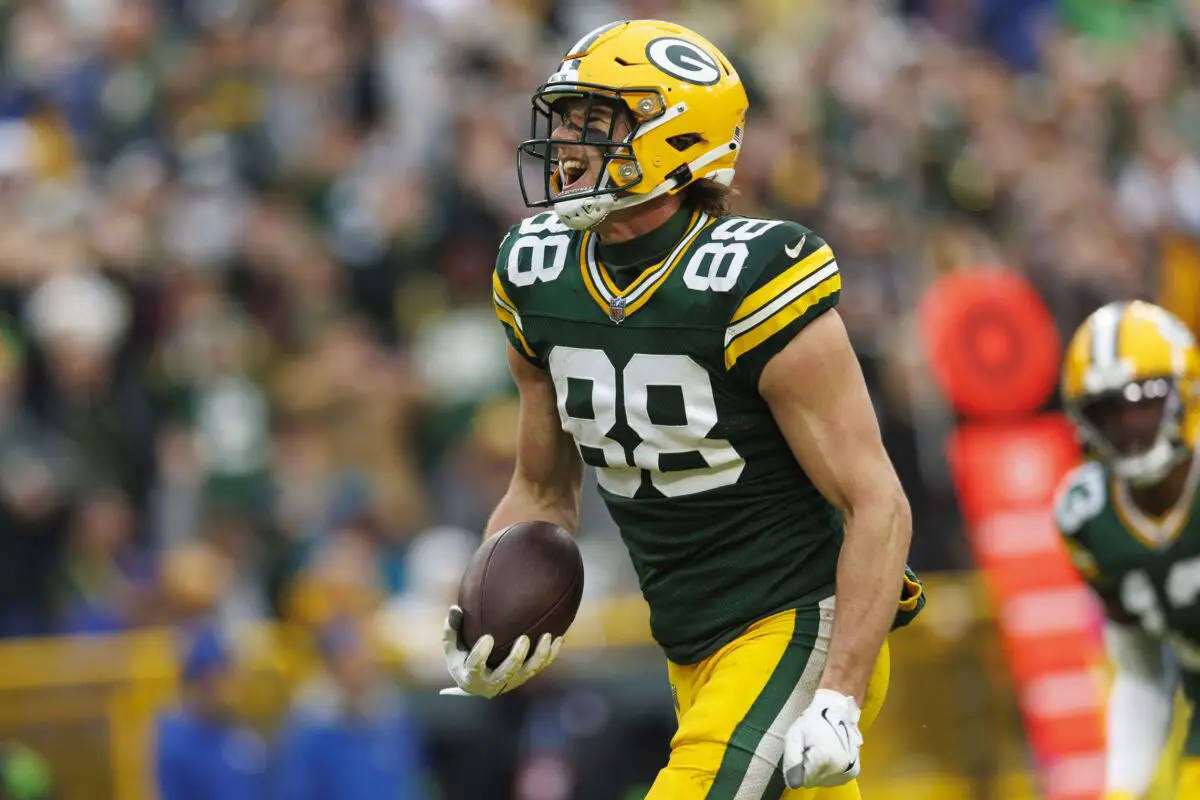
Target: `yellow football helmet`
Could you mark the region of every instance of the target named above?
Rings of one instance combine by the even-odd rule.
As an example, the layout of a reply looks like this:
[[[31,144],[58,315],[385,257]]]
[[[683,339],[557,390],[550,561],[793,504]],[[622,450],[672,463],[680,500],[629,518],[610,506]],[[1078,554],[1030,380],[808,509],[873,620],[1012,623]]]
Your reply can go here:
[[[1110,303],[1091,314],[1075,333],[1066,350],[1062,372],[1061,391],[1066,410],[1071,417],[1090,456],[1102,461],[1117,477],[1132,483],[1151,484],[1160,480],[1196,446],[1200,425],[1200,352],[1195,337],[1181,321],[1162,308],[1144,301]],[[1099,413],[1114,402],[1136,403],[1162,400],[1163,410],[1153,442],[1137,453],[1122,452],[1103,431]]]
[[[663,195],[676,193],[702,177],[727,185],[732,181],[742,139],[748,100],[740,78],[724,55],[706,39],[680,25],[654,20],[626,20],[603,25],[580,39],[532,97],[531,138],[518,146],[518,176],[524,200],[529,207],[553,207],[562,222],[575,230],[593,227],[614,210],[631,207]],[[618,115],[614,113],[606,137],[589,130],[585,140],[553,138],[562,100],[586,99],[585,119],[590,117],[593,102],[611,103],[628,110],[632,122],[629,134],[616,139]],[[555,152],[558,145],[583,145],[598,147],[604,164],[593,185],[562,194],[562,174]],[[541,195],[529,191],[526,174],[526,156],[540,163]]]

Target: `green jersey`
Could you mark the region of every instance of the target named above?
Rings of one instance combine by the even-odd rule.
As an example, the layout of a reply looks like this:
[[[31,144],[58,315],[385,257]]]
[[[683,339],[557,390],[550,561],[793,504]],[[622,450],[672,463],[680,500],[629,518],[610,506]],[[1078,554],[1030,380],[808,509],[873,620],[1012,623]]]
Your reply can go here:
[[[1162,519],[1152,519],[1133,504],[1126,485],[1113,479],[1099,463],[1086,463],[1068,475],[1059,491],[1055,509],[1056,523],[1078,570],[1102,600],[1109,617],[1119,623],[1135,625],[1166,643],[1182,670],[1184,691],[1193,702],[1200,699],[1200,493],[1196,492],[1200,477],[1200,456],[1194,460],[1183,496],[1175,508]],[[1188,744],[1189,753],[1200,754],[1200,728],[1194,721]]]
[[[552,378],[562,427],[574,437],[584,462],[595,468],[600,491],[630,553],[650,610],[653,635],[671,661],[693,664],[737,636],[748,624],[773,613],[817,601],[833,593],[842,533],[841,515],[818,491],[797,462],[756,387],[764,364],[810,322],[837,303],[841,279],[831,250],[816,234],[793,222],[741,217],[711,217],[698,211],[676,215],[679,234],[665,256],[622,286],[601,260],[596,236],[569,230],[549,211],[514,225],[501,245],[493,284],[495,307],[513,347]]]

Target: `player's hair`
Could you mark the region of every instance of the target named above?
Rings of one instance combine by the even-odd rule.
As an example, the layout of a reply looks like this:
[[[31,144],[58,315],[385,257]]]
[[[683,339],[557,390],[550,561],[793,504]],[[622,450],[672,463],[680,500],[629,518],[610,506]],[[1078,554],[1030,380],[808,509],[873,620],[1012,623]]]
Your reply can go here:
[[[713,217],[725,216],[730,213],[732,200],[735,190],[728,186],[706,178],[701,178],[690,184],[683,190],[683,202],[686,207],[697,209]]]

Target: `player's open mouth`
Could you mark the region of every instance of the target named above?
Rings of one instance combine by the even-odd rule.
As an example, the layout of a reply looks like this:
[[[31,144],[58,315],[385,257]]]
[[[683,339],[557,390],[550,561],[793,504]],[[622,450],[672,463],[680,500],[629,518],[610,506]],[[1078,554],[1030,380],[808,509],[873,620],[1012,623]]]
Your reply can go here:
[[[565,159],[560,162],[561,178],[561,194],[579,191],[592,188],[587,179],[588,175],[587,162],[576,159]]]

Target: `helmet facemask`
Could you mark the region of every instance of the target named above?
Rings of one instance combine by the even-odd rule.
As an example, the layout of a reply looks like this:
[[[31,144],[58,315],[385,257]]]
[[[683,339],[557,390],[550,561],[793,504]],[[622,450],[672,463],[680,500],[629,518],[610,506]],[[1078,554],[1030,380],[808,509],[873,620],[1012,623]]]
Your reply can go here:
[[[1077,404],[1071,404],[1068,409],[1086,447],[1109,468],[1116,477],[1133,485],[1152,485],[1162,480],[1187,454],[1188,448],[1181,435],[1184,407],[1177,382],[1173,377],[1160,377],[1127,383],[1122,389],[1086,397]],[[1135,430],[1128,430],[1126,413],[1132,404],[1142,408]],[[1158,408],[1157,422],[1151,418]]]
[[[634,153],[634,141],[647,125],[664,114],[665,102],[659,90],[642,88],[621,89],[591,84],[573,83],[568,86],[547,83],[534,95],[531,114],[531,138],[518,145],[518,180],[526,206],[537,208],[553,207],[562,222],[571,228],[581,230],[593,227],[601,222],[614,210],[636,205],[664,193],[669,187],[643,194],[633,194],[628,191],[642,183],[643,173]],[[563,190],[572,181],[559,154],[565,148],[595,148],[600,158],[600,169],[591,184]],[[567,119],[568,102],[582,99],[582,131]],[[595,109],[602,106],[611,110],[607,125],[590,125]],[[580,131],[576,136],[554,136],[563,127]],[[623,121],[628,123],[628,133],[619,133]],[[533,188],[540,183],[540,192]]]

